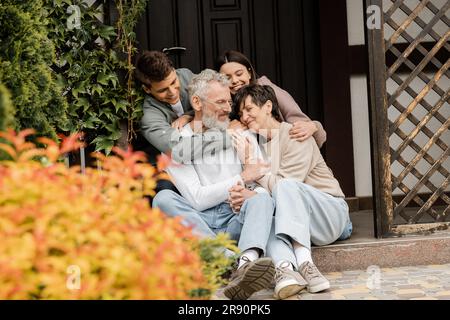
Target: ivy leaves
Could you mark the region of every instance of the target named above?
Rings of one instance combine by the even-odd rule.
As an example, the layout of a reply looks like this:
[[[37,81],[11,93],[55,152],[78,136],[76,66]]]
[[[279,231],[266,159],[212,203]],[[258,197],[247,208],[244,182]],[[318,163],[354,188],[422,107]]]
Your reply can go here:
[[[0,78],[12,95],[12,101],[15,108],[18,128],[34,127],[40,135],[46,135],[56,139],[57,132],[66,131],[72,132],[87,131],[97,149],[109,152],[118,139],[124,136],[131,137],[130,132],[123,132],[123,122],[128,123],[128,131],[133,130],[133,124],[142,114],[142,95],[134,86],[132,77],[134,68],[131,57],[136,53],[134,27],[145,8],[148,0],[100,0],[88,2],[84,0],[37,0],[32,3],[3,0],[0,5]],[[114,3],[118,6],[119,17],[116,25],[108,25],[103,22],[103,8]]]
[[[117,34],[114,27],[110,26],[102,25],[97,29],[93,29],[93,34],[96,35],[97,35],[108,42],[112,42],[117,36]]]
[[[49,8],[52,33],[52,37],[57,47],[58,62],[55,66],[55,71],[59,73],[65,86],[65,96],[69,103],[70,132],[92,130],[95,137],[91,143],[95,144],[96,150],[103,150],[108,154],[117,140],[124,134],[120,129],[119,122],[126,120],[135,120],[141,113],[130,107],[129,90],[120,82],[119,73],[126,73],[126,62],[119,59],[116,52],[115,43],[118,36],[117,27],[104,24],[100,18],[103,14],[101,10],[102,6],[88,6],[85,2],[73,0],[62,0],[56,1],[46,0]],[[79,28],[71,29],[66,26],[68,8],[74,5],[79,6],[80,20]],[[134,88],[132,93],[139,99]],[[138,17],[130,17],[137,21]],[[105,5],[106,0],[100,1]]]

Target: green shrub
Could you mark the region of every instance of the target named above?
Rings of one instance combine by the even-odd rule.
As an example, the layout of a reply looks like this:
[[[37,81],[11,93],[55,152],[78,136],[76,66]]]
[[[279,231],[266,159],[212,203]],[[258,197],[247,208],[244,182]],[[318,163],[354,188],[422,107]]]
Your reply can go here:
[[[1,84],[0,85],[0,131],[4,131],[6,128],[15,126],[14,125],[14,110],[11,103],[9,91]]]
[[[143,153],[122,150],[115,147],[116,156],[96,155],[102,165],[102,171],[90,168],[82,175],[76,167],[69,168],[57,160],[67,152],[80,146],[77,135],[64,139],[60,147],[50,139],[38,139],[47,148],[39,148],[25,139],[33,130],[25,130],[19,133],[9,130],[0,134],[7,143],[0,144],[0,148],[10,155],[10,161],[0,161],[0,299],[170,299],[209,298],[221,283],[221,274],[229,268],[231,260],[223,256],[223,246],[236,252],[237,248],[223,236],[214,239],[200,240],[192,234],[191,229],[182,225],[179,218],[169,218],[157,209],[152,209],[144,196],[153,195],[157,178],[164,176],[147,163]],[[34,161],[39,155],[42,161]],[[165,167],[161,162],[157,167]]]
[[[58,129],[67,129],[67,120],[66,116],[67,104],[63,96],[62,87],[57,83],[55,75],[50,68],[54,61],[55,55],[53,43],[49,39],[46,24],[46,14],[41,0],[31,1],[3,0],[0,4],[0,81],[11,93],[12,103],[15,109],[16,129],[33,128],[40,134],[55,139]]]

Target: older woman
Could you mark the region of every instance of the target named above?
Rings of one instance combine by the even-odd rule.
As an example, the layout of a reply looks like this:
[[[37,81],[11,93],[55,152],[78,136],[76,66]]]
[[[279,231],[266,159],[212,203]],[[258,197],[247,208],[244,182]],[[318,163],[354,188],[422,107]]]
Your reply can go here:
[[[310,292],[314,293],[330,288],[329,282],[319,271],[312,261],[311,252],[311,244],[322,246],[350,236],[351,230],[348,207],[344,199],[344,195],[337,181],[323,159],[315,140],[311,137],[301,142],[290,138],[291,124],[281,121],[277,100],[273,89],[269,86],[250,85],[240,89],[235,98],[237,111],[243,124],[264,139],[262,147],[271,165],[271,172],[256,182],[271,192],[276,205],[272,235],[267,248],[268,255],[275,261],[277,268],[275,294],[280,298],[285,298],[296,293],[302,289],[302,285],[297,276],[296,269],[306,281]],[[237,210],[241,203],[255,194],[241,186],[236,186],[231,192],[230,201]],[[236,148],[241,150],[239,154],[253,154],[244,150],[251,147],[249,141],[237,133],[233,133],[234,144]],[[247,163],[256,160],[248,157],[241,160]]]

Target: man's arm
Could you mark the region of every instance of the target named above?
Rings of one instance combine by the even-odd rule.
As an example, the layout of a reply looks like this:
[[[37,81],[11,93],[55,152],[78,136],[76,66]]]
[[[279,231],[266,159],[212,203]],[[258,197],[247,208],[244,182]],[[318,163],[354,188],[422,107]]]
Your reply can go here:
[[[160,151],[163,152],[167,152],[171,150],[171,146],[174,142],[179,140],[180,136],[179,131],[171,127],[171,125],[164,114],[156,108],[147,107],[149,108],[144,108],[144,115],[141,121],[141,127],[142,133],[149,143],[150,143]]]
[[[205,132],[196,134],[188,137],[182,135],[176,144],[173,145],[172,152],[172,159],[179,163],[190,164],[198,160],[202,159],[204,154],[212,154],[221,150],[231,148],[231,138],[226,132],[215,129],[210,129]]]
[[[191,205],[195,210],[202,211],[213,207],[227,200],[229,195],[228,190],[233,186],[242,180],[240,174],[219,183],[205,186],[201,185],[199,178],[195,169],[192,165],[174,165],[167,169],[168,174],[172,177],[173,182],[182,195]]]

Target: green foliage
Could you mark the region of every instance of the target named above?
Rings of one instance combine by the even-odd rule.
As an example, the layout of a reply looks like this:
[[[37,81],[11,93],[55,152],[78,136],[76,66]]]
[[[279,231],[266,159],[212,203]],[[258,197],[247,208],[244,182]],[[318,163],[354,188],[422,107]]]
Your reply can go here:
[[[132,58],[136,52],[134,27],[145,9],[148,0],[97,0],[104,6],[90,6],[83,0],[40,0],[36,1],[2,0],[0,7],[0,80],[12,93],[12,101],[16,111],[16,129],[27,128],[34,128],[38,134],[56,138],[56,132],[61,131],[77,132],[82,131],[88,133],[97,150],[105,150],[108,154],[116,141],[124,135],[120,124],[124,121],[128,121],[128,142],[133,136],[133,123],[143,115],[140,101],[144,98],[134,86]],[[103,10],[107,4],[117,6],[119,14],[117,23],[112,26],[102,22]]]
[[[62,95],[62,89],[50,67],[53,63],[55,58],[54,46],[48,37],[46,13],[43,9],[42,0],[31,1],[3,0],[0,4],[0,81],[11,93],[12,103],[15,109],[16,129],[27,128],[34,128],[38,134],[47,136],[56,139],[56,133],[58,129],[63,130],[67,128],[67,121],[66,116],[67,104]]]
[[[239,249],[234,245],[234,241],[230,240],[228,235],[223,233],[219,233],[216,238],[206,238],[201,240],[198,244],[197,250],[204,264],[203,273],[214,290],[216,290],[227,283],[226,275],[232,274],[231,272],[237,259]],[[200,288],[189,293],[193,297],[200,297],[212,295],[211,289]],[[234,256],[228,257],[224,255],[224,247],[237,254]]]
[[[14,127],[14,111],[10,98],[10,94],[7,88],[1,84],[0,85],[0,131],[4,131],[6,128],[10,127]]]
[[[109,153],[114,144],[122,135],[119,122],[126,120],[132,122],[141,116],[141,111],[134,106],[142,97],[137,96],[132,77],[125,83],[123,74],[127,74],[129,69],[128,61],[132,60],[120,53],[125,52],[119,44],[122,37],[118,34],[125,31],[127,40],[132,32],[120,25],[110,26],[99,20],[102,15],[102,6],[97,7],[87,5],[83,0],[45,0],[49,19],[50,36],[57,48],[57,62],[54,67],[60,76],[59,79],[65,88],[66,99],[69,103],[68,116],[70,120],[68,128],[71,132],[83,131],[94,132],[95,138],[91,142],[95,144],[97,150],[104,150]],[[121,12],[129,19],[137,21],[142,10]],[[79,8],[79,26],[73,28],[67,23],[74,22],[75,11],[71,10],[72,6]],[[146,0],[126,1],[130,5],[137,3],[145,9]],[[135,54],[134,39],[129,43],[132,48],[130,55]],[[105,5],[108,0],[100,1]],[[121,15],[118,21],[123,21]]]
[[[0,83],[0,132],[4,131],[8,128],[15,128],[14,115],[14,110],[13,106],[11,102],[11,96],[9,90],[5,86]],[[4,160],[9,158],[7,154],[2,150],[0,148],[0,161]],[[3,138],[0,137],[0,144],[5,142]]]
[[[119,14],[119,18],[117,23],[118,35],[117,45],[120,51],[128,57],[126,62],[124,65],[127,75],[127,84],[126,84],[128,108],[128,129],[129,127],[128,141],[131,141],[134,133],[134,121],[142,116],[142,111],[140,107],[136,111],[135,103],[143,99],[142,92],[141,90],[135,90],[134,76],[134,66],[132,62],[132,58],[137,51],[136,47],[134,45],[136,41],[135,27],[139,18],[145,10],[148,0],[114,0]]]

